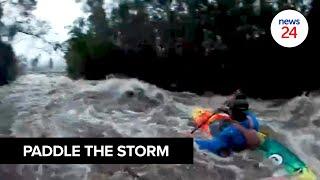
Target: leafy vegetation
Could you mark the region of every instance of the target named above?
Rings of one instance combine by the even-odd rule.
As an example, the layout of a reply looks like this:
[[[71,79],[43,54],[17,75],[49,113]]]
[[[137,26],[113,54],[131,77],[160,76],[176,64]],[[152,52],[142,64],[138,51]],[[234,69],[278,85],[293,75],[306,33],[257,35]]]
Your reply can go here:
[[[87,3],[90,9],[92,15],[89,19],[89,31],[84,31],[85,22],[82,18],[78,20],[72,32],[72,37],[68,42],[70,46],[66,55],[69,75],[73,78],[79,78],[84,77],[90,79],[99,79],[104,78],[106,74],[121,72],[116,68],[125,62],[143,62],[148,63],[153,62],[166,61],[170,62],[187,57],[210,59],[209,57],[234,49],[250,48],[256,46],[258,41],[264,41],[267,37],[270,22],[275,13],[283,9],[290,8],[296,9],[306,14],[309,7],[300,0],[291,1],[281,0],[273,3],[265,0],[164,0],[124,0],[107,15],[103,5],[103,1],[88,0]],[[121,70],[130,75],[130,71]],[[217,63],[221,63],[218,58],[215,58]]]

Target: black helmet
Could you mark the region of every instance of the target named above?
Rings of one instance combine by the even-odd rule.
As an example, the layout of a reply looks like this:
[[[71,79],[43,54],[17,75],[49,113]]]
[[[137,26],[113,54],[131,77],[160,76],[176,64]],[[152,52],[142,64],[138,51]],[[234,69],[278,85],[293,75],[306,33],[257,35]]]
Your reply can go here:
[[[233,110],[236,110],[245,111],[249,109],[249,103],[248,103],[246,95],[242,93],[238,93],[240,94],[236,94],[235,97],[235,98],[232,103],[230,108]]]

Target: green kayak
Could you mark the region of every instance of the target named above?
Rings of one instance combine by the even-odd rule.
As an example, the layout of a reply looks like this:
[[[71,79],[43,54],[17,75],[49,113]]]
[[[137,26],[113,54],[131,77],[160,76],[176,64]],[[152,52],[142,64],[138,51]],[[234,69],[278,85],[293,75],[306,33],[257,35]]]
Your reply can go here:
[[[272,160],[272,161],[275,165],[282,166],[288,174],[289,176],[293,176],[299,178],[297,179],[306,180],[317,180],[316,176],[304,162],[296,155],[282,144],[279,142],[273,139],[266,137],[263,142],[259,148],[261,150],[264,152],[264,157]]]

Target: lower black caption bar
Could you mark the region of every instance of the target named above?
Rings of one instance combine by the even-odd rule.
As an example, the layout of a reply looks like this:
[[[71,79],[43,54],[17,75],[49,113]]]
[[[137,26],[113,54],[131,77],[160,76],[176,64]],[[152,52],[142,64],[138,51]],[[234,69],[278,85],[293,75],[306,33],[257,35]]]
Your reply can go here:
[[[193,138],[0,138],[0,164],[193,164]]]

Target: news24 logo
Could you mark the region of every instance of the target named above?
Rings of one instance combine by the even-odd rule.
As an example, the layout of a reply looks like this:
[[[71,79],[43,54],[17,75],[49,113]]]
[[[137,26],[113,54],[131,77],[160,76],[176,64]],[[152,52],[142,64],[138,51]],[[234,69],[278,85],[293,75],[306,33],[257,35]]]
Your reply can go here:
[[[309,26],[308,28],[308,23],[306,19],[300,12],[293,10],[286,10],[279,12],[274,18],[271,24],[271,33],[274,40],[280,45],[284,47],[290,48],[298,46],[305,40],[308,34]]]

